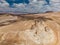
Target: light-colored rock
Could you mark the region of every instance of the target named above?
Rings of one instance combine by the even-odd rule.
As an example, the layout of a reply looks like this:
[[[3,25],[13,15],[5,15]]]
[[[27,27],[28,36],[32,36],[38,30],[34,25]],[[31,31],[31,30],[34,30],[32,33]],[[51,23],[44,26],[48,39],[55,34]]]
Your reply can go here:
[[[17,21],[15,23],[3,26],[0,26],[0,45],[60,45],[60,21],[59,23],[60,17],[60,13],[59,12],[57,13],[52,13],[38,14],[31,14],[19,16],[17,16]]]

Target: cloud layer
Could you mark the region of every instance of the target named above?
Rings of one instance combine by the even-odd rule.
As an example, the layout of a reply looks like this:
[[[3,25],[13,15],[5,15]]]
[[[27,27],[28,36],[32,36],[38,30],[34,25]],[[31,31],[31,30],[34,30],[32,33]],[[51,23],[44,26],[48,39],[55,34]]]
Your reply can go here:
[[[18,3],[20,4],[14,3],[13,4],[11,8],[9,4],[9,3],[4,0],[0,0],[0,12],[8,12],[21,13],[40,13],[48,11],[56,11],[54,12],[59,11],[60,11],[60,0],[50,0],[50,4],[49,6],[45,0],[29,0],[29,4],[23,3]]]

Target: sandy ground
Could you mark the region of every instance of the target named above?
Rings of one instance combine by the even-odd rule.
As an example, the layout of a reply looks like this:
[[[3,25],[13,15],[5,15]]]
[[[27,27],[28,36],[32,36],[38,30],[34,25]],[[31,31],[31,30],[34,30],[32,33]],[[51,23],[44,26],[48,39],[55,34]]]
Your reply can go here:
[[[0,32],[4,32],[15,31],[23,31],[27,29],[32,28],[33,24],[37,25],[35,24],[38,24],[35,22],[40,20],[41,23],[43,23],[41,21],[43,21],[45,25],[48,25],[46,26],[52,29],[52,30],[56,32],[56,34],[57,40],[55,45],[60,45],[60,12],[55,12],[57,13],[51,13],[37,14],[30,14],[17,16],[8,15],[4,14],[6,15],[1,15],[0,18]]]

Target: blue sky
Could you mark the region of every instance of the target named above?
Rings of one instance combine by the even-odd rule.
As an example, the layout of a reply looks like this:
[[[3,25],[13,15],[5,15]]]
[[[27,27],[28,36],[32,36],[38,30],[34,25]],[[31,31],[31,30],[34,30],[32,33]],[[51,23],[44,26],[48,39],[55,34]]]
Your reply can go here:
[[[20,3],[24,3],[29,4],[29,0],[6,0],[7,4],[8,2],[10,6],[13,6],[14,3],[19,4]]]
[[[52,11],[57,12],[55,11],[60,11],[60,0],[0,0],[0,12],[5,12],[10,13],[8,12],[15,13],[40,13],[48,11]]]

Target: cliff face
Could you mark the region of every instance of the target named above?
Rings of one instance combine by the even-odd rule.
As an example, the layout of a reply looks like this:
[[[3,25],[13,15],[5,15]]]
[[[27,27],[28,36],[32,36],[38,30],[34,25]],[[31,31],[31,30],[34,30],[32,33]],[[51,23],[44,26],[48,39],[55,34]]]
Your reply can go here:
[[[0,18],[1,22],[0,20],[0,45],[60,45],[60,13],[59,12],[57,13],[51,13],[37,14],[30,14],[17,16],[15,15],[16,16],[11,15],[7,14],[9,15],[5,14],[7,15],[1,15]]]

